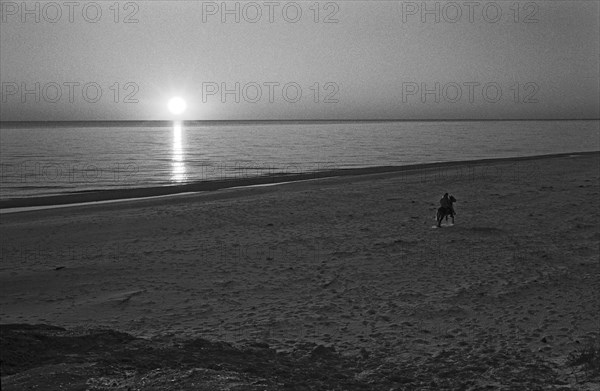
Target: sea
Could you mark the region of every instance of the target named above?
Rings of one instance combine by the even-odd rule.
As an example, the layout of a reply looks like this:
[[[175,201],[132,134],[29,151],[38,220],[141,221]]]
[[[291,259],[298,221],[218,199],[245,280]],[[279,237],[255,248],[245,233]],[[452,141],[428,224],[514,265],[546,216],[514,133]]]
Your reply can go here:
[[[593,151],[600,151],[600,120],[562,120],[558,121],[470,121],[294,122],[239,122],[207,123],[197,122],[147,123],[143,122],[87,123],[3,123],[0,129],[0,199],[39,197],[97,190],[166,186],[196,182],[279,174],[295,174],[349,168],[408,165],[412,164],[528,156],[559,153]]]

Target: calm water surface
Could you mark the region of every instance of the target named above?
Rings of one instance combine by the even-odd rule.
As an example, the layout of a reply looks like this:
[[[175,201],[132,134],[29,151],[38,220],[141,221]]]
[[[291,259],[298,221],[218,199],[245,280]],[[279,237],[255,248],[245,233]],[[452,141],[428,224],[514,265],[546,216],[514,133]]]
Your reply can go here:
[[[39,196],[86,190],[164,185],[222,178],[254,176],[285,172],[294,173],[328,169],[396,165],[503,157],[527,156],[554,153],[600,150],[600,121],[500,121],[496,122],[425,122],[291,123],[202,125],[174,124],[168,127],[122,126],[90,127],[73,126],[1,128],[0,133],[1,188],[0,198]]]

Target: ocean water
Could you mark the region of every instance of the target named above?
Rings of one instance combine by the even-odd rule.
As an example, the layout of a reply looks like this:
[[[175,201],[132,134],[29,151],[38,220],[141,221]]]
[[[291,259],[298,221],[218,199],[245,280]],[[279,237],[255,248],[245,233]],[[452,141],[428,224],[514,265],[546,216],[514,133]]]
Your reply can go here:
[[[145,126],[141,124],[118,126],[67,125],[44,127],[38,125],[11,127],[3,125],[0,131],[0,199],[51,195],[91,190],[169,185],[227,178],[237,178],[284,173],[299,173],[341,168],[388,166],[501,157],[510,157],[569,152],[600,151],[600,121],[491,121],[453,122],[257,123],[194,125],[175,123],[170,126]]]

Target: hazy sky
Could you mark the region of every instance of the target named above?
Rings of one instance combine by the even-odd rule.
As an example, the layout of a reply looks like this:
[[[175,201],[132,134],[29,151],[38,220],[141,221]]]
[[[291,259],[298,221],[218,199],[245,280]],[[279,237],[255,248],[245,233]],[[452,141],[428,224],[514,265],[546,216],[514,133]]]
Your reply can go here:
[[[189,104],[181,119],[374,119],[599,118],[599,1],[587,1],[395,1],[291,2],[121,1],[116,8],[113,1],[85,1],[25,2],[1,1],[0,76],[2,84],[1,120],[155,120],[175,118],[166,107],[172,96],[182,96]]]

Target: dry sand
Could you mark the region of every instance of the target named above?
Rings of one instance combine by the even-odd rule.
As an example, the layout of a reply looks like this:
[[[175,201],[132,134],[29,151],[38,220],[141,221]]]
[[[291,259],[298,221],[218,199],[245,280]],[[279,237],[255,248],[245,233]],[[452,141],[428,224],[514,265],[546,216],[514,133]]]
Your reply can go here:
[[[570,353],[600,336],[599,189],[600,153],[521,160],[508,160],[388,173],[324,179],[265,187],[232,189],[154,199],[6,214],[1,215],[2,261],[0,267],[0,323],[43,323],[72,328],[106,327],[144,337],[160,336],[198,337],[235,343],[264,342],[281,351],[291,351],[306,341],[333,346],[345,356],[377,354],[392,362],[425,360],[452,352],[486,357],[508,349],[532,353],[568,376],[565,361]],[[434,212],[444,191],[458,198],[456,224],[434,230]]]

